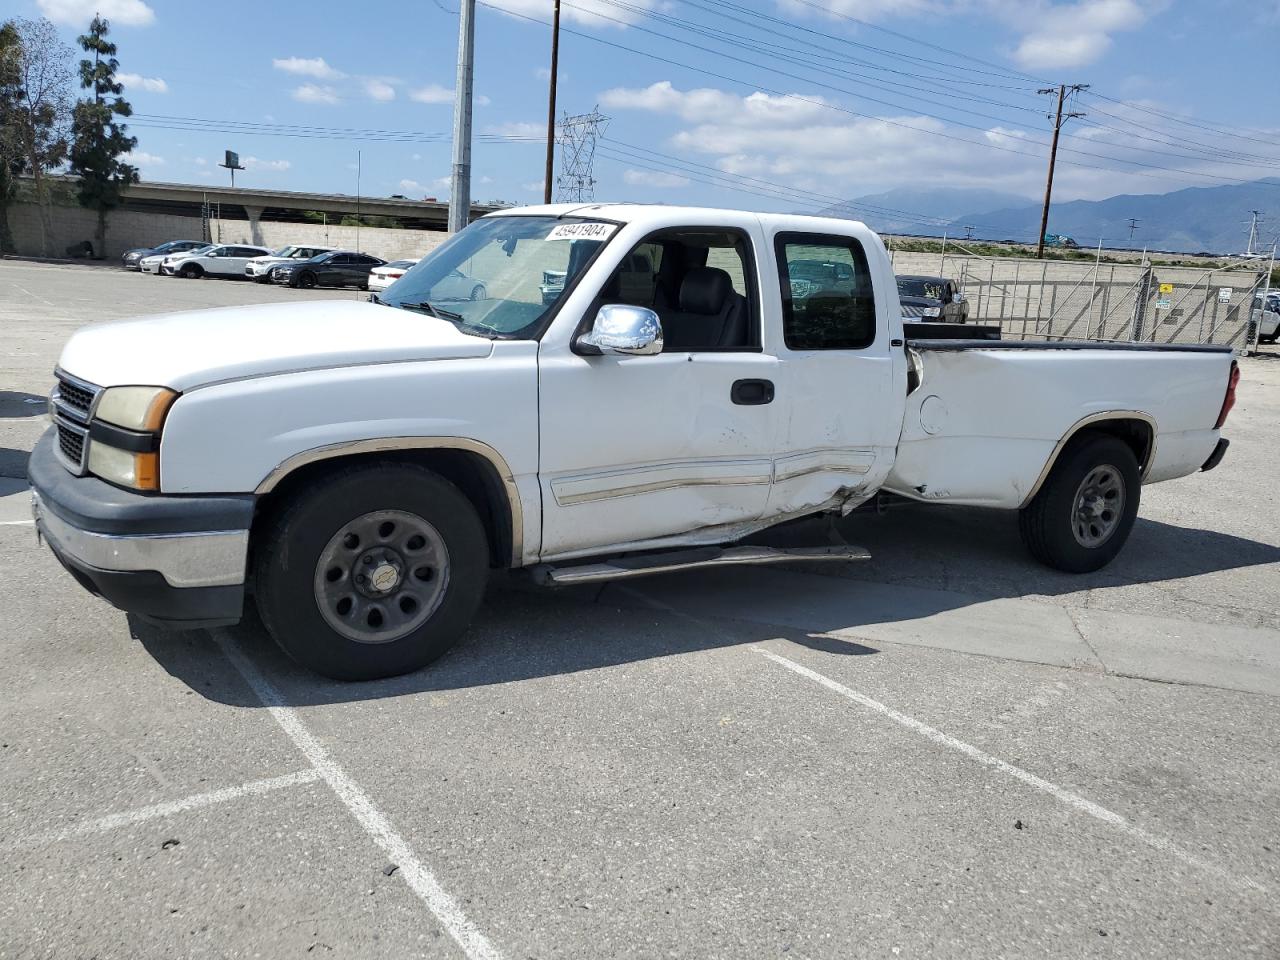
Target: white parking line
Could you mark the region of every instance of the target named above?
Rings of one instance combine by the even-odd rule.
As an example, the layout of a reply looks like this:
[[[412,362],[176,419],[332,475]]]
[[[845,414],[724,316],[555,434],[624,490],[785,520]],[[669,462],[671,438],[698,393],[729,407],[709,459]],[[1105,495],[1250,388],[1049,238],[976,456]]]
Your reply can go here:
[[[307,729],[293,710],[285,705],[281,695],[231,638],[220,631],[213,631],[215,641],[286,734],[327,783],[365,831],[399,868],[399,874],[471,960],[502,960],[502,955],[467,917],[455,899],[445,891],[428,867],[422,862],[359,785],[351,779]]]
[[[886,717],[940,745],[961,753],[982,764],[1005,773],[1077,810],[1112,826],[1134,839],[1246,890],[1270,894],[1269,888],[1251,879],[1239,877],[1184,850],[1166,838],[1155,834],[1133,823],[1125,817],[927,725],[792,660],[761,647],[751,646],[752,651],[797,674],[820,684],[835,693]],[[732,636],[714,625],[656,599],[632,587],[619,587],[623,591],[650,606],[727,637]]]
[[[59,829],[14,838],[3,845],[24,846],[40,845],[62,841],[73,837],[105,832],[248,796],[260,795],[279,789],[313,782],[321,777],[316,769],[306,769],[281,776],[248,782],[243,784],[108,815]]]
[[[0,521],[0,526],[21,525],[33,525],[35,520],[29,519],[25,519],[23,520],[12,520]]]
[[[1142,828],[1126,818],[1089,800],[942,732],[912,717],[908,716],[788,658],[759,647],[750,647],[754,651],[775,663],[897,723],[923,736],[937,744],[958,752],[982,764],[997,770],[1055,798],[1075,810],[1093,817],[1117,829],[1128,836],[1199,869],[1206,871],[1237,886],[1263,893],[1269,892],[1267,887],[1250,879],[1239,877],[1188,852],[1167,839]]]

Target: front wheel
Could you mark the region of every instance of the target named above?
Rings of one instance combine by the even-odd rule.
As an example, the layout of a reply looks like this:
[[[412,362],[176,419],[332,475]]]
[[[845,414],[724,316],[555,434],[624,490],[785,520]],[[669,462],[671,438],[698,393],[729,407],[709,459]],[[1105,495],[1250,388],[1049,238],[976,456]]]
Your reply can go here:
[[[1071,440],[1035,498],[1019,514],[1019,529],[1025,545],[1037,560],[1056,569],[1077,573],[1092,572],[1106,565],[1119,553],[1130,533],[1139,508],[1141,481],[1137,459],[1131,447],[1112,435],[1086,430]]]
[[[423,467],[382,462],[338,471],[308,489],[256,533],[256,602],[267,630],[287,654],[307,668],[337,680],[367,680],[399,675],[422,668],[445,653],[464,633],[482,598],[489,569],[486,533],[470,501],[451,483]]]
[[[197,279],[202,277],[204,273],[203,269],[199,266],[195,264],[186,264],[179,271],[180,276],[187,279]]]
[[[479,301],[487,298],[487,291],[483,284],[478,284],[471,290],[470,299],[473,301]]]
[[[312,272],[302,272],[296,279],[294,285],[303,289],[314,289],[317,285],[317,278]]]

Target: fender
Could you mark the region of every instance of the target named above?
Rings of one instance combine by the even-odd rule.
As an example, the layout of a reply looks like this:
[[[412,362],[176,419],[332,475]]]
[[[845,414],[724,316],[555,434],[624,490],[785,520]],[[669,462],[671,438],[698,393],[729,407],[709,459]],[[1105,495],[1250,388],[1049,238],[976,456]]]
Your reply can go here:
[[[506,496],[511,522],[512,565],[519,566],[523,563],[523,514],[519,492],[511,470],[503,457],[492,446],[473,439],[456,437],[390,437],[374,439],[350,441],[318,447],[295,454],[276,466],[256,487],[254,492],[258,497],[269,493],[292,472],[309,464],[353,455],[421,449],[441,449],[460,450],[481,456],[493,467],[501,482]]]
[[[1140,475],[1145,477],[1155,457],[1158,438],[1155,418],[1146,412],[1131,410],[1110,410],[1093,413],[1080,419],[1059,439],[1031,489],[1020,505],[1020,508],[1027,506],[1036,496],[1046,480],[1065,446],[1079,431],[1091,425],[1102,422],[1118,420],[1136,420],[1144,423],[1149,427],[1151,439],[1145,456],[1139,464]]]

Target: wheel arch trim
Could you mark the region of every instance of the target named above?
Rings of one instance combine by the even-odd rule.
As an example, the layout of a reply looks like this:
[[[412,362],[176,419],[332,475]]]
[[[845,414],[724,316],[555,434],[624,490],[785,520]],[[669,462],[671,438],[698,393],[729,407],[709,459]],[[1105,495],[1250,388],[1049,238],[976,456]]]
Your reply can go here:
[[[388,437],[383,438],[347,441],[321,446],[297,453],[276,466],[258,485],[254,492],[258,497],[269,493],[291,474],[300,468],[316,463],[350,456],[418,450],[457,450],[480,456],[493,468],[505,493],[511,525],[510,536],[512,566],[520,566],[523,562],[523,514],[520,496],[512,471],[506,461],[496,449],[480,441],[461,437]]]
[[[1057,442],[1035,482],[1019,506],[1024,507],[1034,499],[1048,478],[1066,446],[1079,432],[1093,425],[1109,421],[1137,421],[1146,425],[1150,433],[1145,456],[1140,459],[1139,466],[1140,476],[1146,477],[1155,458],[1158,436],[1157,425],[1154,417],[1146,412],[1134,410],[1108,410],[1095,412],[1084,417],[1074,423]]]

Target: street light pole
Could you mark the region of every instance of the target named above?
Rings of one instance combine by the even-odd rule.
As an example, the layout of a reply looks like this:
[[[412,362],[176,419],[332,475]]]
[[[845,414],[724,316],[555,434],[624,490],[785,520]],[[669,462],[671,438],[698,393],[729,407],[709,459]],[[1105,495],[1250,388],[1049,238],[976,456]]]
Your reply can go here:
[[[472,104],[474,65],[474,28],[475,0],[461,0],[458,56],[453,133],[453,159],[450,201],[448,215],[448,231],[455,234],[469,224],[470,207]]]
[[[550,204],[552,200],[552,183],[554,159],[555,131],[555,119],[558,73],[558,46],[560,27],[560,17],[561,5],[560,0],[555,0],[554,8],[550,76],[549,81],[549,98],[546,143],[546,153],[544,179],[544,203]]]

